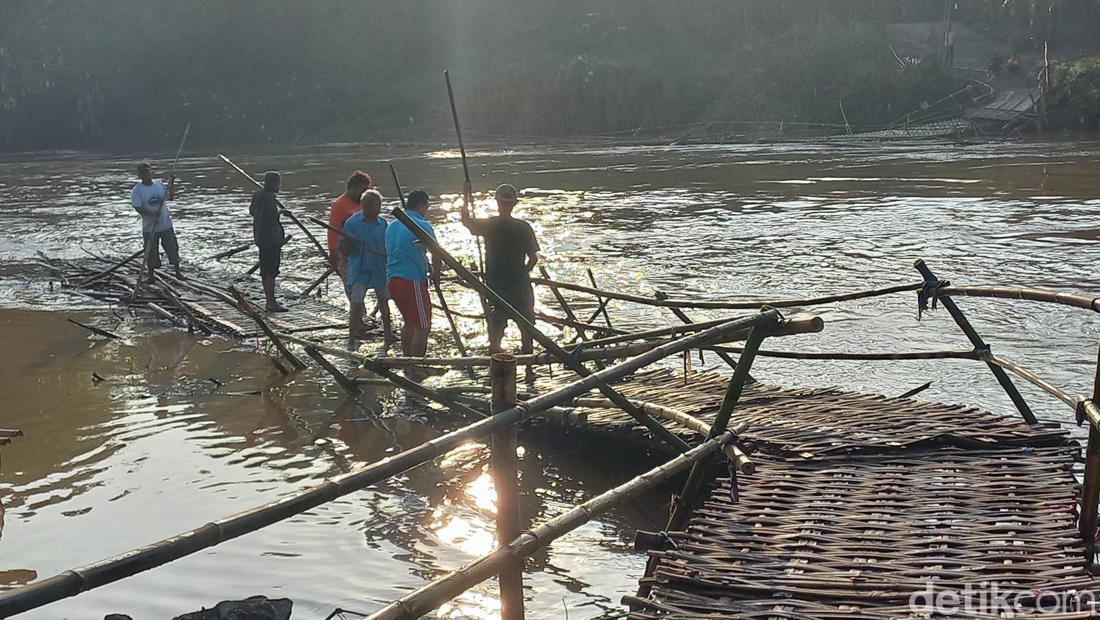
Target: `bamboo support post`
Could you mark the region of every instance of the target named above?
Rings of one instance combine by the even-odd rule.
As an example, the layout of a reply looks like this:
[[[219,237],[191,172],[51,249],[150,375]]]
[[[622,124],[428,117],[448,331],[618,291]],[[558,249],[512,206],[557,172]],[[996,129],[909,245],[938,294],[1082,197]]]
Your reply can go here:
[[[1090,566],[1094,563],[1096,551],[1097,507],[1100,500],[1100,420],[1086,415],[1085,419],[1089,425],[1089,431],[1085,457],[1085,465],[1079,522],[1080,535],[1086,546],[1086,565]],[[1092,398],[1093,409],[1096,409],[1095,404],[1100,402],[1100,349],[1098,349],[1097,361]]]
[[[286,347],[279,336],[271,328],[260,314],[238,289],[230,287],[230,292],[236,299],[238,308],[253,320],[265,335],[272,342],[283,357],[293,365],[296,369],[303,369],[307,366]]]
[[[608,328],[614,328],[606,308],[607,303],[598,293],[596,296],[599,304],[598,313],[602,313],[603,316]],[[592,270],[590,268],[586,268],[586,272],[590,282],[594,290],[598,290],[598,286]]]
[[[1020,412],[1027,423],[1033,425],[1037,423],[1037,419],[1007,374],[1005,370],[991,362],[987,360],[986,365],[993,373],[998,382]],[[941,289],[938,293],[938,298],[975,348],[979,350],[989,350],[989,346],[984,341],[949,295]],[[940,282],[923,260],[918,259],[913,263],[915,267],[925,279],[925,286],[935,288]]]
[[[316,347],[308,346],[305,349],[306,353],[323,369],[330,374],[339,385],[349,394],[353,396],[361,394],[361,391],[356,383],[348,377],[327,359],[323,355]]]
[[[305,512],[327,502],[371,486],[445,454],[469,441],[485,437],[499,426],[515,424],[556,406],[564,404],[604,383],[621,379],[659,360],[695,347],[700,343],[767,320],[766,314],[732,320],[707,331],[685,337],[525,402],[498,414],[445,434],[395,455],[274,501],[93,564],[60,573],[16,589],[0,592],[0,618],[18,614],[119,580],[170,562]],[[667,475],[676,474],[690,462],[682,456],[672,462],[681,464]],[[716,447],[703,454],[697,453],[690,458],[702,458]],[[664,481],[665,475],[653,483]]]
[[[470,271],[452,256],[430,235],[417,224],[399,207],[394,207],[393,215],[414,234],[424,246],[450,267],[470,286],[474,288],[490,301],[494,308],[507,314],[521,330],[528,334],[546,350],[582,378],[592,376],[592,372],[539,330],[520,312],[515,309],[503,298],[473,275]],[[641,423],[655,435],[671,445],[680,452],[685,452],[690,448],[685,442],[651,417],[631,406],[628,400],[608,385],[600,381],[598,389]],[[777,312],[759,314],[760,320],[765,320],[775,323],[781,320]]]
[[[491,469],[496,493],[497,535],[499,547],[504,548],[521,533],[518,478],[517,433],[515,426],[502,426],[493,431],[491,449]],[[490,368],[490,378],[492,390],[491,412],[495,415],[516,405],[516,363],[512,355],[498,354],[493,356]],[[499,582],[502,620],[524,620],[523,575],[523,561],[519,561],[503,565],[499,574]]]
[[[418,618],[428,613],[472,587],[498,573],[502,567],[528,557],[536,551],[547,546],[555,540],[608,511],[620,502],[653,488],[714,453],[734,437],[730,432],[708,441],[625,483],[601,494],[511,541],[508,545],[440,578],[369,616],[369,620],[390,620]]]

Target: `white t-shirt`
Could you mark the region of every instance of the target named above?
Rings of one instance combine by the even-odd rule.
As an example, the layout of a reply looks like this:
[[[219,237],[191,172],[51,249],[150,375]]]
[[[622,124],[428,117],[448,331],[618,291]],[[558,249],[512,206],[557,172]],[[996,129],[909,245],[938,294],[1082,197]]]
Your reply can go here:
[[[140,182],[135,185],[132,191],[132,206],[142,216],[142,229],[144,233],[153,232],[161,232],[171,229],[173,225],[171,217],[165,198],[167,194],[167,186],[160,180],[156,180],[150,185],[146,185]]]

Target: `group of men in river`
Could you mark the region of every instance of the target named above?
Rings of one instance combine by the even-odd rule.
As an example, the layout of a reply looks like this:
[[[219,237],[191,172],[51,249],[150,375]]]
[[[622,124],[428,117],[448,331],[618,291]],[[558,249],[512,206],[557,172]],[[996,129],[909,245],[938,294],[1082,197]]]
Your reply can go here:
[[[372,290],[377,302],[386,347],[394,342],[389,301],[395,302],[403,321],[400,338],[404,356],[425,356],[431,324],[432,307],[428,282],[439,284],[441,263],[437,255],[429,262],[426,249],[411,229],[399,222],[390,222],[381,216],[383,197],[368,172],[356,171],[348,178],[345,191],[329,206],[327,247],[330,267],[342,277],[349,306],[349,345],[354,346],[370,329],[364,322],[367,293]],[[461,221],[472,234],[485,239],[485,283],[529,321],[534,321],[534,296],[529,274],[539,260],[539,245],[530,223],[512,216],[520,195],[513,185],[501,184],[494,193],[499,215],[484,219],[471,216],[469,201],[462,202]],[[287,312],[276,298],[275,281],[280,272],[282,247],[288,240],[280,218],[284,212],[278,200],[282,178],[278,171],[265,172],[262,187],[254,192],[249,208],[268,313]],[[148,281],[153,281],[154,270],[161,267],[160,248],[164,249],[177,276],[181,278],[179,250],[167,204],[173,197],[174,175],[166,182],[153,179],[149,164],[138,165],[139,183],[132,189],[132,206],[142,217]],[[407,194],[405,211],[410,220],[435,240],[435,232],[427,217],[432,201],[427,191],[417,189]],[[489,353],[499,352],[509,317],[502,309],[490,306],[488,318]],[[521,345],[524,352],[532,351],[531,338],[524,332]]]

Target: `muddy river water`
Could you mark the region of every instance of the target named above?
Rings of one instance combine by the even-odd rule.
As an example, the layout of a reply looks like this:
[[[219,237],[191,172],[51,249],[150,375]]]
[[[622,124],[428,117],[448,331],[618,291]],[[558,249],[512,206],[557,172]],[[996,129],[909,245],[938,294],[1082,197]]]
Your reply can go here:
[[[6,509],[0,534],[0,591],[128,550],[263,502],[411,446],[462,423],[386,389],[371,394],[365,406],[349,402],[326,377],[311,370],[286,382],[254,343],[191,337],[160,322],[56,290],[36,254],[83,260],[87,250],[119,255],[137,250],[137,218],[127,204],[137,155],[42,153],[0,156],[0,427],[22,428],[26,436],[1,449],[0,500]],[[481,150],[471,153],[475,189],[484,191],[506,180],[525,190],[517,215],[533,222],[549,268],[557,278],[582,282],[589,267],[603,287],[649,295],[658,289],[698,298],[755,299],[824,294],[917,281],[912,261],[919,256],[956,284],[1018,285],[1100,295],[1100,142],[1055,142],[987,145],[786,145],[650,148]],[[98,618],[111,611],[161,619],[222,600],[257,594],[293,599],[296,619],[326,618],[336,607],[367,612],[490,549],[493,543],[493,492],[484,444],[471,443],[441,460],[271,527],[144,574],[26,614],[25,618]],[[630,545],[634,530],[658,528],[667,511],[665,488],[565,537],[527,564],[528,617],[617,617],[645,562]],[[383,194],[394,196],[384,162],[395,161],[406,185],[445,195],[430,214],[444,244],[465,257],[475,252],[447,195],[461,188],[461,167],[453,152],[329,146],[317,148],[229,154],[249,171],[282,170],[286,202],[302,214],[322,216],[351,169],[376,171]],[[1100,322],[1086,311],[1026,302],[963,299],[959,302],[998,354],[1022,363],[1073,394],[1090,391]],[[783,385],[833,386],[893,395],[931,380],[921,399],[976,404],[1005,415],[1018,415],[983,365],[968,361],[832,362],[759,359],[753,373],[758,379]],[[914,294],[817,307],[826,331],[768,344],[772,348],[855,351],[965,348],[967,341],[942,309],[917,322]],[[172,207],[186,267],[249,238],[248,190],[210,153],[180,161],[181,194]],[[636,469],[631,456],[615,449],[543,444],[526,446],[522,461],[523,514],[540,521],[627,478]],[[288,288],[304,287],[321,269],[309,246],[296,234],[284,265]],[[447,617],[495,617],[495,584],[487,583],[461,597],[442,611]],[[624,324],[666,326],[676,319],[652,309],[613,304],[612,315]],[[1027,385],[1020,386],[1040,417],[1070,422],[1071,410]],[[81,317],[120,332],[126,339],[100,343],[64,319]],[[225,270],[243,273],[255,259],[248,253],[221,263]],[[443,321],[437,319],[433,350],[449,354]],[[477,301],[453,289],[454,305],[473,310]],[[473,321],[467,323],[475,348],[486,346]],[[168,155],[146,154],[163,171]],[[335,304],[343,303],[335,285],[325,293]]]

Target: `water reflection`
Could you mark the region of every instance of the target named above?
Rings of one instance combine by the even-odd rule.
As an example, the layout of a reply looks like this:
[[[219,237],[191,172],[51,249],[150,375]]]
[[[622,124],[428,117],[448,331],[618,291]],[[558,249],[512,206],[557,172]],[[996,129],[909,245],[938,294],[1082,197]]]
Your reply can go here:
[[[132,184],[130,156],[30,155],[0,159],[0,300],[16,310],[0,311],[0,363],[7,370],[0,393],[0,425],[23,428],[28,436],[4,449],[0,499],[8,508],[0,545],[0,589],[108,556],[257,504],[415,445],[465,422],[395,390],[371,389],[354,402],[322,375],[280,376],[254,344],[195,339],[150,320],[111,316],[97,304],[49,290],[33,253],[81,259],[87,250],[118,253],[138,248],[137,221],[124,200]],[[1098,145],[1077,143],[1027,145],[751,145],[740,147],[605,148],[583,151],[524,148],[471,152],[477,215],[495,215],[492,188],[505,181],[524,189],[517,215],[532,222],[553,276],[584,283],[590,267],[601,285],[626,291],[740,299],[820,294],[915,281],[910,261],[920,255],[955,282],[1037,286],[1095,294],[1100,290]],[[152,572],[44,609],[28,618],[82,617],[123,610],[137,617],[166,617],[219,600],[261,592],[293,597],[298,618],[324,618],[335,606],[370,611],[493,548],[495,500],[484,443],[471,442],[436,462],[268,529]],[[529,617],[613,617],[645,562],[628,545],[633,529],[656,529],[667,515],[667,492],[661,489],[558,541],[527,563]],[[477,253],[474,240],[460,224],[462,165],[450,148],[431,153],[343,146],[249,154],[236,159],[248,170],[283,169],[286,201],[302,215],[322,216],[351,169],[396,159],[405,182],[441,197],[429,213],[443,242],[468,264]],[[1071,393],[1090,390],[1099,321],[1087,313],[990,300],[959,300],[998,353],[1033,368]],[[984,367],[969,362],[813,363],[760,359],[753,374],[778,384],[840,387],[892,394],[932,380],[924,399],[973,404],[1016,415]],[[776,348],[834,350],[962,348],[967,342],[941,311],[917,321],[912,295],[816,308],[829,324],[825,332],[777,342]],[[521,461],[521,510],[526,523],[538,523],[629,477],[633,454],[586,444],[531,447]],[[207,156],[181,160],[182,195],[173,210],[187,263],[206,266],[207,257],[249,238],[248,194],[238,178]],[[486,583],[447,606],[444,617],[494,617],[498,612],[495,585]],[[320,268],[312,248],[297,236],[286,256],[287,282],[309,282]],[[659,310],[613,303],[615,326],[677,324],[678,319]],[[118,327],[126,342],[95,343],[63,317],[78,312],[91,323]],[[75,166],[96,171],[79,195],[58,195],[54,188]],[[1069,421],[1069,411],[1026,385],[1021,388],[1041,416]],[[459,327],[476,353],[486,345],[481,323],[460,318]],[[479,313],[477,298],[448,285],[452,308]],[[218,267],[242,274],[256,259],[245,252]],[[77,208],[96,210],[79,228],[64,223]],[[587,317],[596,309],[595,300],[576,298],[573,308]],[[450,339],[438,330],[432,350],[450,353]],[[331,285],[325,298],[342,308],[342,292]],[[396,202],[385,175],[377,174],[390,205]],[[697,321],[722,316],[718,312],[692,311]],[[559,311],[547,295],[540,309]]]

